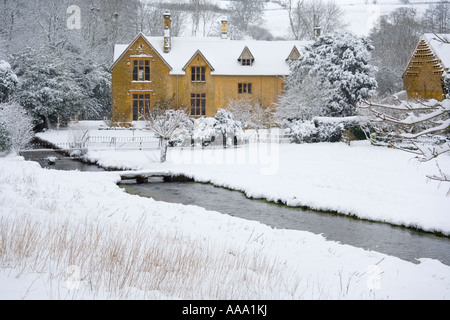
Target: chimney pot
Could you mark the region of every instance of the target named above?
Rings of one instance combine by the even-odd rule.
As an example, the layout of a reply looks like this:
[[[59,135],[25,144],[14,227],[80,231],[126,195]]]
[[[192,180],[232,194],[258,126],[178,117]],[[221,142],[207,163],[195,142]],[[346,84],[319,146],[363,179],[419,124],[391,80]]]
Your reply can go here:
[[[321,36],[322,28],[318,26],[317,25],[314,29],[314,40],[316,40]]]
[[[227,17],[223,17],[221,18],[222,28],[222,39],[227,39],[228,35],[228,21]]]

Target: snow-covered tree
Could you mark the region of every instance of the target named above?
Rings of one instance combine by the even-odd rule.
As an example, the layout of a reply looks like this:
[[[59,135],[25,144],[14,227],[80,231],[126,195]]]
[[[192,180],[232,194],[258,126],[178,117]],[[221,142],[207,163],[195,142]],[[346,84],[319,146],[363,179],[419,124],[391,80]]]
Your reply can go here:
[[[110,118],[111,107],[111,74],[106,65],[102,64],[96,64],[95,62],[88,60],[85,64],[81,71],[80,78],[80,84],[84,91],[85,99],[84,111],[85,110],[87,119],[92,120],[101,120],[106,118]]]
[[[0,149],[11,151],[16,154],[27,146],[34,136],[33,129],[33,122],[31,117],[27,113],[25,109],[16,102],[0,103]]]
[[[230,111],[236,121],[239,121],[244,129],[254,129],[258,131],[260,129],[269,128],[272,121],[272,114],[271,110],[264,108],[258,100],[255,99],[243,98],[240,99],[230,99],[228,105],[226,106],[226,110]]]
[[[18,79],[15,73],[13,72],[9,63],[3,60],[0,60],[0,103],[5,102],[9,100],[9,98],[16,87],[18,83]]]
[[[165,11],[170,11],[172,22],[172,36],[178,37],[182,35],[184,32],[188,16],[187,12],[180,10],[185,4],[181,1],[172,1],[169,3],[165,2],[163,3],[158,0],[148,0],[146,1],[139,1],[137,8],[137,29],[145,34],[153,36],[162,36],[164,32],[164,28],[162,16]]]
[[[82,110],[85,96],[85,92],[79,85],[79,75],[75,70],[77,63],[45,48],[38,50],[29,48],[21,53],[13,56],[12,66],[20,80],[15,96],[18,102],[26,108],[33,116],[37,120],[44,122],[45,127],[49,127],[51,123],[55,123],[60,119],[68,121]]]
[[[194,144],[199,146],[203,146],[203,147],[215,142],[215,139],[217,132],[215,127],[217,122],[216,118],[210,117],[200,117],[202,118],[195,119],[192,134],[192,139],[194,140]]]
[[[303,120],[307,121],[317,116],[325,116],[327,113],[327,104],[332,93],[332,90],[329,83],[323,81],[318,77],[307,74],[304,75],[300,72],[294,72],[288,79],[284,93],[280,97],[277,103],[277,108],[275,115],[279,123],[283,123],[283,121]]]
[[[228,7],[229,31],[233,39],[239,39],[243,37],[247,32],[250,25],[256,25],[262,23],[262,16],[264,8],[264,0],[240,0],[238,1],[231,1]]]
[[[396,99],[397,103],[389,104],[382,104],[365,101],[358,107],[363,111],[368,111],[370,120],[375,134],[370,136],[373,143],[377,144],[381,141],[399,149],[417,154],[417,158],[421,161],[425,162],[437,158],[442,154],[450,151],[450,143],[447,138],[441,139],[435,139],[431,143],[420,138],[427,137],[431,138],[438,134],[443,134],[449,136],[450,124],[450,98],[441,102],[436,100],[423,101],[407,101]],[[448,180],[444,174],[443,180]]]
[[[292,62],[290,75],[287,79],[287,87],[288,103],[295,100],[298,107],[306,109],[311,108],[311,112],[304,111],[306,115],[317,112],[329,117],[342,117],[356,115],[356,104],[374,94],[377,88],[377,82],[375,78],[376,68],[370,64],[372,47],[366,39],[358,37],[350,33],[337,33],[322,36],[311,45],[305,47],[299,60]],[[305,91],[309,89],[318,93],[319,101],[314,101],[314,96]],[[310,104],[319,105],[319,111]],[[320,94],[322,87],[324,92]]]
[[[443,86],[444,92],[446,96],[447,99],[450,99],[450,72],[449,74],[448,72],[443,75]]]
[[[441,34],[448,33],[450,32],[450,2],[447,0],[440,0],[439,2],[430,4],[429,8],[425,12],[423,16],[423,21],[422,23],[427,31],[429,32]]]
[[[223,147],[226,149],[228,144],[227,141],[228,138],[235,137],[243,132],[242,124],[234,119],[232,113],[225,109],[219,109],[215,116],[216,124],[215,122],[214,128],[219,131],[222,135],[223,141]]]
[[[148,126],[151,131],[160,139],[160,162],[165,162],[167,157],[167,150],[169,145],[169,141],[180,131],[184,130],[192,125],[191,121],[184,110],[167,110],[163,113],[155,114],[150,114],[150,118],[148,122]]]
[[[20,81],[14,96],[33,116],[37,122],[43,122],[46,128],[60,121],[66,122],[78,115],[85,115],[90,119],[102,119],[109,115],[111,103],[110,99],[111,81],[109,70],[103,65],[81,56],[77,52],[67,51],[53,51],[44,47],[37,50],[29,48],[20,53],[13,55],[12,66]]]
[[[373,53],[373,63],[379,70],[377,75],[378,87],[378,94],[381,96],[389,96],[398,92],[403,89],[403,83],[402,76],[421,35],[424,31],[423,26],[420,22],[420,17],[416,9],[412,7],[402,7],[393,11],[388,15],[383,15],[377,27],[372,29],[369,37],[371,42],[374,47]]]

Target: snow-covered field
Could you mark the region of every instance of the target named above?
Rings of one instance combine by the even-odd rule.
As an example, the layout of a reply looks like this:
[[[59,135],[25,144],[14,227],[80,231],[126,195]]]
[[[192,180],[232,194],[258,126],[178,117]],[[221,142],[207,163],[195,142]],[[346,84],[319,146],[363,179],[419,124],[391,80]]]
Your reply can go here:
[[[276,230],[261,224],[207,211],[199,207],[168,204],[127,194],[114,184],[119,178],[116,173],[106,172],[94,173],[66,172],[42,169],[36,164],[17,157],[0,158],[0,250],[0,299],[262,299],[450,299],[450,268],[435,260],[421,259],[418,265],[393,257],[325,240],[322,236],[300,231]]]
[[[274,229],[257,222],[248,221],[195,207],[164,203],[127,194],[115,184],[120,179],[116,172],[83,173],[45,170],[18,157],[0,158],[0,299],[324,299],[450,299],[450,267],[435,260],[421,259],[418,265],[394,257],[333,242],[308,232]],[[248,196],[282,200],[292,205],[304,205],[397,224],[410,225],[450,234],[450,197],[446,196],[449,186],[426,180],[426,174],[436,174],[435,163],[418,164],[410,154],[395,150],[372,147],[362,141],[348,146],[342,143],[305,145],[273,144],[252,144],[247,147],[227,150],[171,149],[168,162],[164,164],[152,161],[151,151],[89,151],[88,158],[102,165],[141,170],[152,170],[182,173],[195,179],[245,191]],[[450,167],[450,156],[439,158],[441,169],[448,171]],[[49,132],[40,136],[48,138],[65,135],[63,130],[57,134]]]

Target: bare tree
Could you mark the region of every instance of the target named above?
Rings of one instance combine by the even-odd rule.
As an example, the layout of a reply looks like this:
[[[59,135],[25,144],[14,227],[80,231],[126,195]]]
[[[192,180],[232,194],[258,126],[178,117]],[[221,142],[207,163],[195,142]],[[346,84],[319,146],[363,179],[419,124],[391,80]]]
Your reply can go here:
[[[334,1],[330,0],[325,1],[321,0],[289,0],[287,6],[289,16],[290,28],[294,38],[297,40],[304,39],[314,39],[315,34],[314,27],[320,27],[324,33],[328,33],[344,29],[347,25],[342,21],[343,11]]]
[[[448,0],[442,0],[439,2],[434,4],[430,4],[429,8],[426,11],[423,16],[422,22],[425,28],[428,32],[437,33],[450,33],[450,4]]]
[[[240,0],[238,1],[232,1],[228,7],[229,15],[228,17],[230,24],[229,32],[233,38],[241,38],[247,31],[250,25],[260,24],[262,21],[262,16],[264,8],[264,0]]]
[[[272,122],[272,114],[271,110],[263,107],[258,99],[243,98],[241,99],[230,99],[226,109],[231,112],[235,120],[241,122],[244,129],[255,129],[258,133],[260,129],[269,128]]]
[[[413,8],[408,8],[404,7],[395,10],[388,15],[382,16],[380,20],[379,28],[373,29],[370,34],[370,39],[374,47],[373,56],[373,63],[379,70],[377,77],[379,86],[378,90],[380,96],[388,96],[396,93],[403,89],[403,84],[402,77],[413,51],[419,40],[423,30],[417,10]]]
[[[209,34],[214,33],[213,28],[217,26],[218,28],[219,18],[221,17],[222,13],[221,11],[217,10],[219,8],[213,3],[212,3],[208,0],[201,0],[203,4],[203,8],[204,8],[200,13],[200,17],[202,25],[203,31],[203,37],[211,36]],[[216,29],[219,30],[219,28]]]
[[[0,124],[5,128],[6,136],[7,141],[8,139],[8,144],[12,152],[18,154],[20,150],[24,149],[34,137],[33,128],[33,121],[31,117],[27,114],[25,109],[21,106],[15,102],[0,104]]]

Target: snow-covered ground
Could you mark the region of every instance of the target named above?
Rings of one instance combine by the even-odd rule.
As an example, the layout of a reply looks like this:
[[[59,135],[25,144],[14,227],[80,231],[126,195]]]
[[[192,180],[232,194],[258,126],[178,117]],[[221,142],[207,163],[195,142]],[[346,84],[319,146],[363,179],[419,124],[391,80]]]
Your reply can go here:
[[[430,259],[422,259],[416,264],[383,254],[333,242],[308,232],[274,229],[263,224],[208,211],[198,207],[164,203],[127,194],[115,184],[120,178],[117,172],[67,172],[41,169],[36,163],[24,161],[21,157],[0,158],[0,299],[330,299],[450,299],[450,267]],[[235,149],[170,149],[168,163],[157,163],[156,151],[138,151],[90,150],[86,157],[102,165],[125,169],[165,171],[187,175],[197,180],[244,191],[249,197],[262,197],[274,201],[281,200],[291,205],[303,205],[398,224],[409,225],[450,234],[450,197],[446,196],[449,187],[426,179],[426,175],[438,173],[434,163],[419,164],[408,154],[397,150],[373,147],[364,142],[355,142],[350,146],[342,143],[301,145],[281,144],[253,144]],[[54,142],[62,142],[70,138],[70,129],[39,134],[41,138]],[[96,130],[94,123],[90,134],[145,136],[146,131],[131,131]],[[439,159],[441,170],[450,171],[450,157],[446,156]]]
[[[450,206],[449,185],[428,179],[427,176],[439,175],[439,168],[444,172],[450,172],[450,154],[441,155],[437,160],[423,163],[414,158],[413,154],[388,148],[371,146],[368,141],[355,141],[349,146],[343,143],[296,144],[264,143],[253,143],[240,147],[225,150],[221,148],[207,149],[175,148],[169,150],[167,163],[160,164],[158,160],[157,140],[153,149],[144,151],[94,146],[87,152],[86,160],[98,164],[103,167],[124,170],[168,172],[193,178],[199,182],[208,182],[215,185],[241,191],[251,198],[260,198],[275,202],[282,202],[291,206],[303,206],[322,211],[330,211],[366,219],[417,228],[427,231],[450,235]],[[152,135],[148,130],[95,130],[95,122],[90,131],[90,136],[133,137],[148,137]],[[63,143],[71,139],[71,130],[40,132],[39,138],[55,143]],[[274,130],[271,135],[278,137],[280,133]]]
[[[276,230],[262,224],[207,211],[199,207],[170,204],[127,194],[115,184],[120,178],[115,172],[80,173],[41,169],[36,163],[24,161],[21,157],[7,157],[0,160],[0,299],[271,299],[450,299],[450,267],[435,260],[421,259],[418,265],[394,257],[325,240],[322,236],[300,231]],[[377,163],[392,160],[394,168],[385,170],[399,178],[415,172],[415,182],[422,181],[419,176],[424,170],[404,163],[404,173],[395,173],[402,158],[379,150],[380,156],[363,166],[377,172]],[[236,179],[236,174],[244,172],[236,165],[236,172],[224,165],[213,165],[210,171],[206,165],[204,179],[217,175],[217,181],[225,181],[225,174],[234,175],[235,184],[244,182]],[[426,197],[413,200],[418,203],[435,193],[435,200],[448,207],[448,201],[441,202],[442,190],[431,183],[428,188],[423,186],[418,189],[427,193]],[[320,188],[332,190],[334,174],[320,184],[312,171],[310,178],[312,191]],[[359,162],[367,160],[368,146],[355,146],[356,156],[351,163],[358,173]],[[298,167],[307,162],[298,150],[313,152],[313,149],[281,148],[279,153],[296,154]],[[270,191],[265,179],[273,180],[277,175],[262,176],[256,166],[249,174],[257,179],[252,184],[261,183]],[[151,164],[150,168],[194,168],[174,161],[173,157],[167,165]],[[143,160],[131,161],[139,153],[122,153],[120,158],[132,167]],[[329,157],[334,157],[341,144],[316,146],[328,150]],[[334,171],[350,165],[337,158]],[[392,187],[386,186],[384,194],[406,186],[398,183]],[[118,164],[118,158],[103,154],[103,161],[111,160]],[[271,190],[282,193],[275,184]],[[354,190],[361,189],[366,186],[353,186]],[[221,173],[212,168],[226,170]],[[325,192],[321,199],[328,199]],[[295,176],[291,176],[291,188]],[[332,169],[324,169],[324,174]]]

